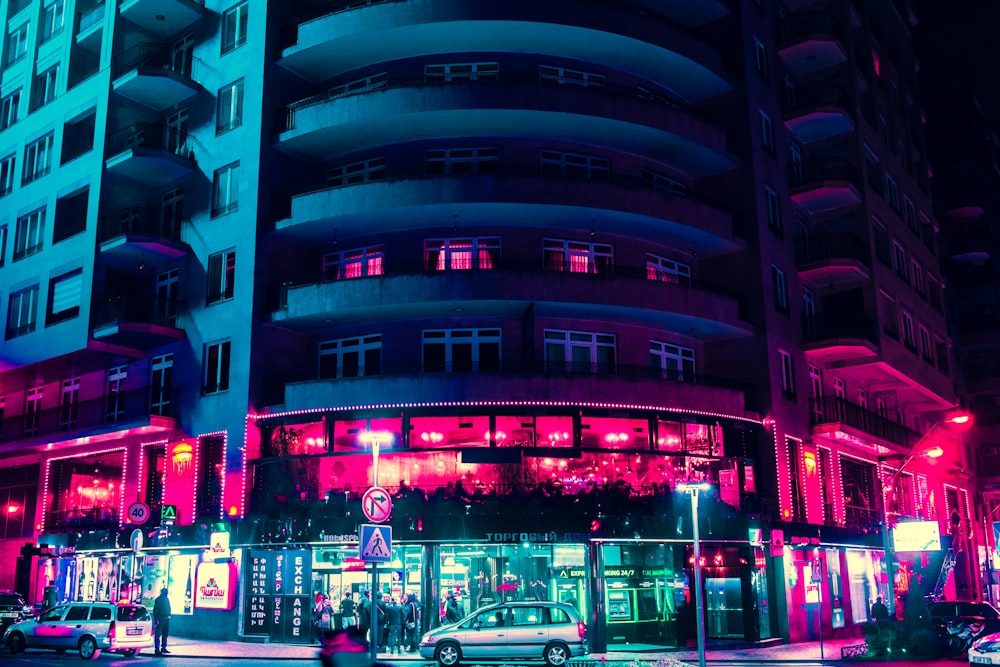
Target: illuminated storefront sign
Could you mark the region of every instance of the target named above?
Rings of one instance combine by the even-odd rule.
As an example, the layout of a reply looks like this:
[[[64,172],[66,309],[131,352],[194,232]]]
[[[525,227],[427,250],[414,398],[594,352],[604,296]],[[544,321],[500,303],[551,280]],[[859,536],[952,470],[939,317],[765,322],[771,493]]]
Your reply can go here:
[[[203,557],[204,562],[213,562],[222,559],[227,559],[231,557],[230,546],[230,534],[227,532],[212,532],[210,538],[210,543],[209,548],[205,550]]]
[[[938,521],[913,521],[899,523],[892,529],[893,549],[898,552],[908,552],[941,551],[941,543]]]
[[[197,571],[197,583],[194,602],[195,607],[199,609],[213,609],[228,610],[233,608],[237,578],[236,568],[230,563],[205,562],[199,565]]]

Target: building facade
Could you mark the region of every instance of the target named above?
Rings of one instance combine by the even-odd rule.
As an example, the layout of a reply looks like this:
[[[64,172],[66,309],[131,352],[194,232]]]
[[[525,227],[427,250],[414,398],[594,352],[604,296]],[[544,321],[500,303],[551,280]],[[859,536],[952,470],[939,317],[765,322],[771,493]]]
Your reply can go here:
[[[444,594],[457,593],[466,612],[500,599],[557,599],[580,607],[595,648],[628,643],[671,645],[693,638],[693,566],[704,567],[708,637],[800,641],[829,630],[856,632],[875,598],[913,590],[969,597],[979,590],[967,441],[944,422],[958,405],[907,12],[897,3],[627,2],[477,3],[460,0],[271,3],[182,0],[4,0],[0,300],[7,324],[0,354],[0,498],[7,501],[0,582],[40,599],[47,585],[66,599],[147,598],[165,584],[175,599],[175,633],[307,642],[312,595],[359,596],[370,586],[357,541],[364,491],[378,481],[394,499],[392,558],[383,569],[378,594],[420,597],[424,629],[439,623]],[[938,524],[944,546],[930,559],[890,553],[883,526],[912,519]],[[711,483],[699,517],[704,562],[693,563],[691,507],[674,487],[683,480]]]

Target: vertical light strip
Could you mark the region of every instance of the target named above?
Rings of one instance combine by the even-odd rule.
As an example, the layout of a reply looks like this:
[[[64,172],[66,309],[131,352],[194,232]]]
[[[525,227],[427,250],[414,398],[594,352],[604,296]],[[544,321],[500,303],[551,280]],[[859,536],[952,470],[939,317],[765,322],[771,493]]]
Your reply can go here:
[[[39,533],[44,532],[47,507],[48,501],[49,483],[49,479],[51,459],[46,459],[45,464],[43,482],[43,493],[41,517],[37,525],[37,529]]]
[[[125,519],[125,489],[126,471],[128,467],[128,450],[127,448],[123,450],[123,460],[120,485],[119,490],[120,499],[119,504],[119,513],[118,524],[120,529],[124,525]]]
[[[201,461],[201,455],[202,445],[201,436],[196,436],[196,445],[194,453],[194,459],[193,472],[194,478],[192,486],[192,525],[197,515],[197,506],[198,488],[200,477],[199,472]]]
[[[834,458],[831,462],[834,475],[834,480],[836,487],[836,493],[834,494],[835,512],[835,519],[840,526],[846,525],[846,510],[844,504],[844,493],[843,489],[841,456],[839,450],[832,452]]]
[[[202,445],[202,439],[221,436],[223,441],[222,458],[222,472],[220,476],[220,488],[219,517],[220,521],[225,521],[225,493],[227,472],[228,431],[216,431],[198,435],[199,451],[199,456]],[[197,484],[198,459],[196,456],[195,479]]]

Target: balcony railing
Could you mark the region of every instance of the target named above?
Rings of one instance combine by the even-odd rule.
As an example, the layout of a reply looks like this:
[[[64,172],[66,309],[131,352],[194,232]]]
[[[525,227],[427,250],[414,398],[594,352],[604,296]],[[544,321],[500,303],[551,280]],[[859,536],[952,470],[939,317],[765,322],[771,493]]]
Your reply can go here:
[[[112,65],[112,71],[115,78],[136,69],[156,69],[169,71],[180,75],[191,80],[196,81],[202,65],[200,60],[186,50],[178,49],[168,44],[145,42],[133,47],[114,57]]]
[[[180,222],[163,209],[148,207],[131,207],[108,216],[102,216],[99,231],[99,241],[104,242],[117,237],[128,234],[139,234],[153,237],[180,240]]]
[[[181,129],[167,125],[158,123],[137,122],[116,130],[108,135],[105,157],[109,158],[129,150],[136,149],[160,150],[182,157],[193,159],[193,153],[188,133]]]
[[[876,322],[871,318],[864,316],[848,316],[815,315],[802,317],[803,343],[810,343],[839,339],[862,339],[873,343],[877,345],[879,341]]]
[[[801,264],[836,259],[855,260],[867,266],[871,266],[867,250],[862,240],[853,234],[845,233],[830,233],[796,239],[796,261]]]
[[[80,21],[79,30],[80,34],[103,20],[105,13],[105,4],[101,3],[92,10],[82,15]]]
[[[833,396],[811,399],[811,424],[815,425],[838,422],[890,442],[906,447],[911,447],[921,438],[920,434],[879,414],[871,412],[842,398]]]
[[[132,298],[121,296],[107,298],[95,302],[93,310],[93,325],[97,327],[109,325],[121,322],[136,322],[169,326],[175,326],[178,313],[182,305],[180,300],[173,298],[144,298],[136,297]]]
[[[173,407],[177,404],[172,395],[159,394],[154,408],[149,387],[110,394],[101,398],[81,401],[57,407],[43,409],[31,414],[7,414],[0,422],[0,442],[10,442],[24,438],[33,438],[127,424],[151,415],[174,416]]]

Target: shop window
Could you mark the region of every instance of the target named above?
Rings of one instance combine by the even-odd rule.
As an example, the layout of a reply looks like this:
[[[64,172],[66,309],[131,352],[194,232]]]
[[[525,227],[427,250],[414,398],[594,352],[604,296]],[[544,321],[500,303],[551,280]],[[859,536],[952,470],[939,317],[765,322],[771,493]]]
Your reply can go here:
[[[264,456],[290,456],[322,453],[326,451],[325,430],[323,421],[293,424],[276,426],[271,429],[266,438],[267,447],[263,453]]]
[[[698,454],[710,456],[724,456],[723,437],[723,431],[720,424],[709,425],[705,424],[662,421],[657,421],[657,428],[656,449],[661,451],[688,454]]]
[[[379,418],[344,420],[335,420],[334,425],[333,443],[335,452],[347,452],[370,451],[373,442],[377,441],[381,451],[398,447],[402,441],[402,418]]]
[[[581,421],[581,444],[583,448],[624,449],[631,449],[648,450],[650,441],[648,430],[648,421],[643,419],[623,419],[590,417],[584,416]]]
[[[0,506],[7,510],[0,513],[0,538],[10,540],[14,539],[31,538],[34,532],[38,489],[39,465],[8,467],[0,470]]]
[[[222,499],[223,477],[225,473],[225,441],[223,437],[214,436],[201,439],[200,443],[196,503],[196,517],[222,517]]]
[[[490,433],[489,418],[485,416],[438,416],[434,417],[415,417],[410,419],[410,430],[409,445],[411,449],[435,448],[480,447],[488,446]]]

